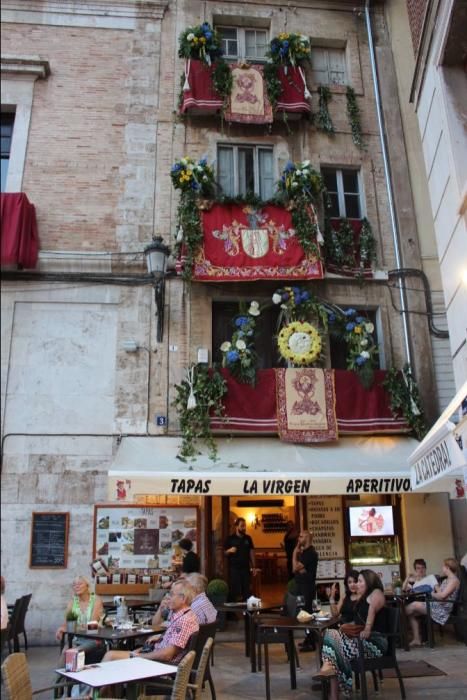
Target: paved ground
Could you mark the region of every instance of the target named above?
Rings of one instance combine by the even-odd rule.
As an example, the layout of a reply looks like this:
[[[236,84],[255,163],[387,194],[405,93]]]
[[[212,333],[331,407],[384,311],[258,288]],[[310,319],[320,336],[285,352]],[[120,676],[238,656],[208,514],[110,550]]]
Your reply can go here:
[[[401,651],[398,655],[400,660],[411,659],[423,659],[444,671],[448,675],[406,679],[405,683],[408,699],[436,698],[438,700],[446,700],[467,698],[467,646],[456,642],[447,631],[442,640],[437,639],[437,645],[434,649],[424,648],[415,649],[408,652]],[[242,626],[230,621],[226,632],[219,633],[215,648],[215,662],[212,673],[216,688],[218,700],[262,700],[265,696],[264,673],[251,673],[241,640]],[[314,653],[300,654],[301,667],[298,671],[298,688],[294,691],[290,690],[288,666],[282,645],[273,645],[272,650],[271,683],[273,700],[318,700],[322,697],[319,692],[311,690],[311,677],[315,672],[317,661]],[[58,660],[58,647],[32,647],[27,654],[31,671],[32,682],[35,689],[49,685]],[[385,679],[379,698],[383,700],[394,700],[400,698],[398,684],[395,679]],[[210,700],[209,690],[205,689],[203,697]],[[373,686],[369,677],[369,689]],[[375,697],[374,692],[370,692],[370,696]],[[38,697],[49,697],[45,694]]]

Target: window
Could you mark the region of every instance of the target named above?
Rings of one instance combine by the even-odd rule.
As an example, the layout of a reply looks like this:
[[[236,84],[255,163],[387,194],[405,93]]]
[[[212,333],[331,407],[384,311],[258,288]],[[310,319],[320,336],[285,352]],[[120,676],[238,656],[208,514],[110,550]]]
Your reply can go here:
[[[331,208],[327,210],[330,218],[337,218],[344,217],[354,219],[358,219],[362,218],[363,214],[360,180],[360,172],[355,169],[344,169],[322,168],[321,171],[329,197]]]
[[[345,52],[345,48],[335,48],[313,47],[311,56],[312,64],[312,79],[315,84],[332,85],[346,85]]]
[[[11,146],[14,121],[15,117],[14,113],[2,113],[1,116],[1,192],[5,192],[10,158]]]
[[[330,359],[330,366],[334,369],[347,369],[347,344],[343,339],[337,338],[330,334],[329,337]],[[377,310],[357,309],[361,315],[373,323],[375,329],[372,334],[377,346],[379,343],[378,333]],[[376,363],[378,368],[381,366],[382,357],[381,352],[377,357]]]
[[[261,314],[257,321],[257,333],[254,344],[259,360],[259,369],[266,369],[281,366],[282,363],[278,354],[275,337],[277,333],[277,319],[279,310],[276,305],[262,310]],[[225,340],[230,340],[234,331],[232,320],[239,312],[239,306],[237,302],[218,302],[214,301],[212,307],[212,340],[213,344],[212,353],[213,362],[220,365],[222,361],[222,354],[219,347]]]
[[[245,195],[249,193],[256,193],[263,201],[272,198],[274,188],[273,165],[273,149],[269,147],[235,145],[229,146],[218,146],[217,157],[217,170],[218,182],[224,195],[229,196]]]
[[[265,29],[248,29],[232,27],[221,27],[217,26],[216,28],[221,38],[223,54],[226,59],[234,60],[237,59],[247,59],[251,61],[266,61],[266,52],[269,48],[268,33]]]

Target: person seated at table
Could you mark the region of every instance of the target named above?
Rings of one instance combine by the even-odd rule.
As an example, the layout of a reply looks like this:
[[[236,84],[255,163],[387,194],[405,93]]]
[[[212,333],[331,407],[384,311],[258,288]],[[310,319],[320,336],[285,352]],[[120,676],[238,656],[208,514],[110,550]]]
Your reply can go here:
[[[447,621],[450,615],[455,601],[456,601],[460,586],[460,573],[458,561],[453,558],[448,558],[443,561],[442,573],[445,578],[440,585],[435,587],[431,597],[434,602],[430,602],[430,615],[432,620],[440,625],[444,625]],[[408,617],[413,635],[413,639],[408,646],[421,646],[421,640],[419,618],[427,615],[427,603],[423,601],[415,601],[410,603],[406,606],[405,611]]]
[[[345,581],[345,595],[340,597],[339,602],[336,603],[336,596],[338,588],[338,583],[333,583],[330,589],[329,600],[332,615],[341,617],[341,622],[352,622],[354,614],[354,606],[359,597],[357,588],[359,571],[355,570],[350,570],[347,575]]]
[[[99,621],[104,616],[104,609],[102,599],[91,590],[91,582],[84,576],[76,576],[72,582],[73,597],[68,603],[65,613],[65,620],[69,612],[74,612],[78,621],[86,624],[93,620]],[[105,650],[103,643],[96,640],[75,637],[73,640],[73,646],[85,651],[86,655],[86,663],[94,663],[100,660]],[[55,635],[57,640],[62,641],[66,630],[66,621],[57,630]]]
[[[200,629],[198,619],[190,607],[195,594],[190,584],[186,580],[180,579],[173,583],[168,598],[168,607],[171,613],[169,624],[163,635],[158,634],[148,638],[143,647],[131,652],[125,651],[108,651],[103,658],[104,662],[127,658],[138,657],[154,660],[176,665],[183,658],[190,637]]]
[[[352,672],[350,660],[358,656],[358,636],[362,640],[365,656],[369,658],[376,658],[383,655],[387,649],[387,639],[384,635],[387,631],[387,623],[385,609],[385,599],[383,585],[379,576],[373,570],[365,569],[358,574],[357,589],[359,597],[354,607],[353,625],[343,625],[339,630],[331,629],[326,630],[323,641],[322,652],[323,663],[319,673],[313,679],[329,678],[331,691],[329,700],[337,700],[340,691],[345,697],[349,697],[352,691]]]
[[[205,593],[208,582],[208,579],[203,575],[199,573],[191,573],[186,576],[186,579],[193,588],[195,595],[191,604],[191,608],[196,615],[200,624],[208,624],[216,621],[217,617],[217,611]]]
[[[426,577],[427,573],[427,568],[426,561],[421,558],[415,559],[413,564],[414,568],[414,572],[409,573],[403,583],[402,588],[404,592],[410,592],[417,583],[417,582]]]
[[[193,542],[188,538],[184,538],[179,541],[179,546],[182,551],[182,572],[188,574],[198,572],[200,571],[200,558],[196,553],[192,551],[193,546]]]

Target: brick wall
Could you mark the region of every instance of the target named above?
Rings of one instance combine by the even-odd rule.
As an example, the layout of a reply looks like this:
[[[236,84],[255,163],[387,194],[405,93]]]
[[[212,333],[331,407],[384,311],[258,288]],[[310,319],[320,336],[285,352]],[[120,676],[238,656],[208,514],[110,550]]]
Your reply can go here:
[[[427,7],[429,0],[407,0],[407,7],[408,11],[410,28],[411,30],[414,53],[416,54],[418,50],[422,29]]]

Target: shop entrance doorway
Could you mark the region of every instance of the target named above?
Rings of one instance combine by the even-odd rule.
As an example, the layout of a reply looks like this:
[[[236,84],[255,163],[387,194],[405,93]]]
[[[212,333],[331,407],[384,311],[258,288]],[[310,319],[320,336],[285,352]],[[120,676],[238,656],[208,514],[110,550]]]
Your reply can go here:
[[[227,578],[228,574],[226,558],[224,554],[224,544],[226,537],[235,531],[235,520],[240,517],[246,519],[247,533],[253,540],[258,573],[253,579],[253,593],[264,600],[275,600],[282,599],[290,576],[287,561],[287,550],[291,551],[289,537],[285,540],[289,522],[295,524],[297,534],[300,528],[301,497],[286,496],[274,498],[246,496],[211,497],[210,524],[212,536],[209,556],[212,576]]]

